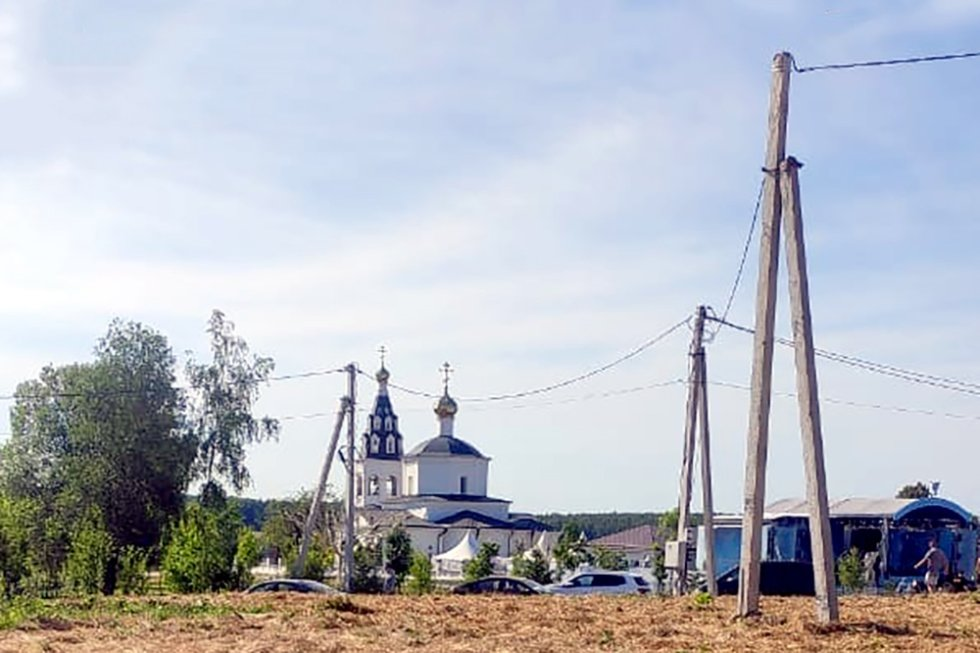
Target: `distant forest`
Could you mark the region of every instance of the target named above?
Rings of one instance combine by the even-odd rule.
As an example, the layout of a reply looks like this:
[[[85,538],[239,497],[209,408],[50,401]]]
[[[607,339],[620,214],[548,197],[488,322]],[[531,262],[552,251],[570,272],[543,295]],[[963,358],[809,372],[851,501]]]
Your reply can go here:
[[[631,513],[608,512],[610,513],[553,513],[533,515],[534,518],[559,530],[567,524],[572,523],[582,530],[588,539],[592,539],[645,524],[656,525],[659,518],[659,513],[648,512]],[[245,524],[254,530],[261,530],[268,507],[277,501],[245,498],[229,498],[230,502],[236,505]],[[691,517],[697,522],[699,517],[695,515]]]

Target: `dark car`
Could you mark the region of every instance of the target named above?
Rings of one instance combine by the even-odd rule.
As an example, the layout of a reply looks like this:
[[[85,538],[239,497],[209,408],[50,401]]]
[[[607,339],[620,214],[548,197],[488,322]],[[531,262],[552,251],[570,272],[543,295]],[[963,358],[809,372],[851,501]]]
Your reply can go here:
[[[260,582],[253,585],[246,590],[246,593],[273,592],[290,592],[324,594],[339,594],[339,591],[324,584],[313,580],[303,579],[287,579],[273,579]]]
[[[795,561],[762,561],[760,569],[760,591],[761,595],[780,596],[815,596],[814,583],[814,571],[812,563]],[[736,566],[720,576],[717,581],[718,593],[733,595],[738,593],[739,573],[740,566]]]
[[[458,585],[452,590],[454,594],[499,594],[522,595],[542,594],[544,591],[542,586],[534,581],[524,578],[501,576],[490,576]]]

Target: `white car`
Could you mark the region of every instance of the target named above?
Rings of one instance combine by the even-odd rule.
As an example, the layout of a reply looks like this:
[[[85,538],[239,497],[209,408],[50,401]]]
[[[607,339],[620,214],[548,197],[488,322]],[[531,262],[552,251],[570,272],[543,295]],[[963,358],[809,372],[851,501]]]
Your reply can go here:
[[[648,594],[652,590],[649,582],[642,576],[628,572],[599,570],[578,573],[564,582],[552,584],[545,587],[545,591],[552,594],[571,595],[598,594]]]

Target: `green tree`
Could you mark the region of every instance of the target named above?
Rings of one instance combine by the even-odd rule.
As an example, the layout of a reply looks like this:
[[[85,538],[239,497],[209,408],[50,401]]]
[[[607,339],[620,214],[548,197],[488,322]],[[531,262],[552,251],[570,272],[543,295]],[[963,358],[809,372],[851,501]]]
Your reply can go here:
[[[70,549],[63,573],[65,587],[74,593],[89,595],[111,591],[113,583],[110,579],[110,574],[115,572],[114,544],[111,535],[107,532],[102,515],[98,508],[93,507],[88,510],[73,534]]]
[[[665,534],[668,539],[672,539],[676,538],[679,522],[679,512],[676,507],[659,515],[657,522],[657,528],[661,533]]]
[[[411,563],[409,567],[408,577],[404,585],[404,589],[407,593],[417,595],[426,594],[432,592],[434,588],[434,583],[432,577],[432,564],[428,556],[416,551],[412,555]]]
[[[323,512],[316,521],[317,527],[311,535],[311,542],[304,571],[295,569],[303,531],[312,499],[310,493],[304,493],[295,498],[268,501],[265,510],[265,517],[261,533],[261,540],[265,547],[274,549],[282,562],[294,575],[319,580],[329,568],[333,566],[336,556],[333,548],[335,524],[340,523],[340,501],[331,496],[326,497],[321,504]]]
[[[379,575],[382,562],[382,551],[379,544],[370,544],[356,543],[353,552],[354,561],[352,579],[352,591],[359,593],[379,593],[382,588],[382,581]]]
[[[34,512],[34,507],[29,500],[16,500],[0,494],[0,582],[2,582],[2,595],[8,598],[14,593],[23,578],[28,574],[31,549],[32,516]]]
[[[97,508],[103,516],[105,527],[117,545],[156,546],[165,525],[180,512],[196,447],[192,438],[182,430],[183,397],[174,384],[174,356],[164,336],[138,323],[115,320],[96,347],[94,362],[44,368],[37,379],[19,384],[11,414],[11,437],[0,453],[0,485],[10,498],[32,500],[35,505],[32,554],[36,571],[58,575],[68,554],[70,539],[68,525],[79,523],[90,509]]]
[[[564,526],[553,550],[553,555],[559,570],[573,570],[584,564],[591,564],[593,557],[587,546],[585,534],[577,524],[570,522]]]
[[[220,509],[191,503],[174,529],[163,556],[162,569],[167,586],[178,592],[204,592],[237,587],[235,569],[235,555],[238,550],[238,539],[242,528],[241,519],[233,508]]]
[[[384,556],[387,565],[395,575],[399,586],[408,572],[412,559],[412,545],[410,536],[402,527],[396,526],[386,537],[383,544],[384,548]]]
[[[499,554],[499,545],[492,542],[482,542],[476,557],[463,564],[463,572],[466,580],[475,580],[492,574],[494,570],[492,559]]]
[[[601,569],[616,571],[623,571],[628,569],[628,561],[622,552],[613,550],[603,547],[593,547],[594,564]]]
[[[259,563],[262,551],[259,541],[254,532],[246,527],[242,527],[239,532],[235,556],[233,560],[234,578],[236,585],[240,588],[245,588],[252,584],[253,580],[251,569]]]
[[[212,362],[205,364],[188,360],[186,371],[192,390],[188,419],[189,425],[199,444],[198,453],[194,468],[196,477],[203,479],[206,487],[226,481],[237,494],[250,484],[249,472],[245,464],[246,449],[248,445],[277,437],[279,430],[279,421],[269,417],[257,419],[252,414],[253,407],[259,396],[259,386],[268,380],[274,368],[274,362],[271,358],[252,355],[245,340],[235,334],[233,322],[227,321],[222,311],[214,310],[207,330],[211,339]]]
[[[915,482],[917,483],[905,485],[896,492],[896,498],[903,499],[917,499],[928,498],[934,495],[931,490],[927,485],[920,481]]]
[[[542,584],[547,584],[552,582],[552,576],[547,560],[544,555],[540,550],[533,548],[527,554],[523,551],[519,551],[514,555],[512,571],[514,575],[530,579]]]

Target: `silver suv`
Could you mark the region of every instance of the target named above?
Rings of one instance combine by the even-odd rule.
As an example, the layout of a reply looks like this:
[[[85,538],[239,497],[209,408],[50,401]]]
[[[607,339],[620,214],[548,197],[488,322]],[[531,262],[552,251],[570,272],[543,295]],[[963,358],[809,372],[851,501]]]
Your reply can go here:
[[[578,573],[564,582],[552,584],[545,587],[545,591],[549,593],[567,595],[592,594],[649,594],[651,589],[649,582],[642,576],[626,572],[598,570]]]

